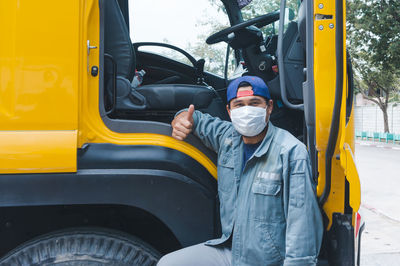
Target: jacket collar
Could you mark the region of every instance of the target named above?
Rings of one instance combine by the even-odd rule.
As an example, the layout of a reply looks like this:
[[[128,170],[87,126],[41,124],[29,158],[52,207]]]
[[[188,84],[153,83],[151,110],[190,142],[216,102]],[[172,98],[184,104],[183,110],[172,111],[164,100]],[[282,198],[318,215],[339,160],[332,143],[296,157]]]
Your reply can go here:
[[[253,156],[260,157],[267,153],[268,150],[274,136],[275,134],[276,128],[269,120],[268,124],[268,128],[267,133],[263,140],[261,144],[255,152]],[[234,136],[238,141],[239,142],[238,144],[243,142],[242,137],[235,129],[234,131]]]
[[[232,134],[234,150],[234,161],[235,177],[239,180],[241,175],[243,162],[243,144],[242,135],[241,135],[235,130],[233,130]],[[267,133],[263,140],[261,144],[255,152],[252,157],[257,156],[255,157],[260,157],[267,153],[273,138],[275,134],[276,129],[275,126],[274,127],[270,121],[268,124],[268,128]],[[238,185],[239,181],[237,181]]]
[[[261,144],[255,152],[253,156],[260,157],[267,153],[273,138],[275,134],[276,129],[270,121],[268,123],[268,128],[267,133],[263,140]]]

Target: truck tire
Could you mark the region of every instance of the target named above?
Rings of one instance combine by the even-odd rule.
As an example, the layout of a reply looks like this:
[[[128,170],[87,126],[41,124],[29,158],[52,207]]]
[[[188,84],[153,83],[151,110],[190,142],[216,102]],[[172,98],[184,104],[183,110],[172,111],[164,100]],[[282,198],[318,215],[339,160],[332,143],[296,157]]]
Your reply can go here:
[[[42,236],[25,243],[13,250],[0,260],[0,266],[17,265],[47,265],[68,266],[83,265],[87,266],[110,265],[140,265],[147,266],[155,265],[161,255],[156,250],[138,238],[120,232],[95,228],[82,229],[84,228],[59,231]]]

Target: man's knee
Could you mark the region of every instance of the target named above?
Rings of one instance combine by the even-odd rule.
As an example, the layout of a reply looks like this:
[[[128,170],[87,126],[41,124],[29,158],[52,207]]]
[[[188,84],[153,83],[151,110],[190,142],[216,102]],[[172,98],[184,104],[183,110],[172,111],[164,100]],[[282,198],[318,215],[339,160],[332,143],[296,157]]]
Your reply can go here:
[[[172,254],[167,254],[165,255],[158,261],[157,266],[164,266],[173,265],[171,264],[170,255]]]
[[[202,253],[200,248],[198,248],[203,246],[203,244],[198,244],[200,245],[196,245],[181,249],[165,255],[160,259],[157,265],[158,266],[178,266],[195,265],[199,259],[195,256],[199,254],[197,253]]]
[[[226,249],[219,249],[221,248],[207,246],[202,243],[200,244],[181,249],[163,256],[160,260],[157,265],[160,266],[191,266],[195,265],[199,266],[203,266],[218,265],[216,266],[225,265],[230,265],[230,257],[232,253],[223,251]]]
[[[180,254],[182,253],[181,250],[179,250],[165,255],[158,261],[157,266],[171,266],[182,265],[182,260],[185,261],[185,256],[181,256],[185,254]]]

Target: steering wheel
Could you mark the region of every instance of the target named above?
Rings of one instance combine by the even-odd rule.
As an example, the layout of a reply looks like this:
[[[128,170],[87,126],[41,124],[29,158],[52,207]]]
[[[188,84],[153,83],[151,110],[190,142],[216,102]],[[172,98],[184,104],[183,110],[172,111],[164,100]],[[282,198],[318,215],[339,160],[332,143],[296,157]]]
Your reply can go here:
[[[229,34],[245,28],[252,25],[257,26],[255,27],[260,28],[267,25],[279,20],[279,16],[280,12],[279,10],[277,11],[271,12],[267,14],[259,16],[249,20],[240,23],[224,29],[220,31],[213,34],[206,39],[206,43],[209,44],[214,44],[223,41],[228,42],[229,40],[228,34],[229,36]]]

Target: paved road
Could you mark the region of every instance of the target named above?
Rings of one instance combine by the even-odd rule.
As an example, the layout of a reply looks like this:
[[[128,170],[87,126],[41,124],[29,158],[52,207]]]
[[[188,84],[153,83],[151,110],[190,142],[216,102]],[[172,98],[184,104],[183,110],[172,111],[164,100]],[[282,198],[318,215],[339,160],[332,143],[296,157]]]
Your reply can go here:
[[[360,177],[362,193],[362,206],[361,210],[366,223],[366,227],[362,236],[361,257],[361,265],[369,266],[376,265],[400,265],[400,150],[390,149],[387,147],[377,147],[360,145],[356,145],[356,162]]]

